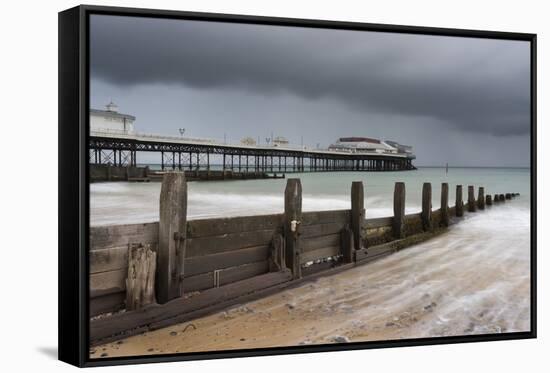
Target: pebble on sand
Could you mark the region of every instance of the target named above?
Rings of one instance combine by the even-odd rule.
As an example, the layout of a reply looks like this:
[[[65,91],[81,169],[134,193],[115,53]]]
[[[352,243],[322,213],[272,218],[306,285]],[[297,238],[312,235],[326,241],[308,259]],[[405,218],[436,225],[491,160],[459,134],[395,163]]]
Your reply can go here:
[[[337,343],[346,343],[350,342],[348,338],[344,336],[335,336],[330,338],[331,341]]]

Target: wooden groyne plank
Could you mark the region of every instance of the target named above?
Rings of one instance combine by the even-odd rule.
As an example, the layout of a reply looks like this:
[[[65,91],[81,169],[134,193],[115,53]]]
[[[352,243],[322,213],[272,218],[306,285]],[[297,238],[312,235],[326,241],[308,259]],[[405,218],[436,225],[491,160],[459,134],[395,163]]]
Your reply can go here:
[[[187,238],[197,238],[215,236],[226,234],[265,230],[274,230],[279,228],[282,224],[283,214],[272,214],[268,215],[222,218],[192,220],[188,221],[187,228]]]
[[[187,239],[186,256],[188,258],[198,256],[211,255],[236,250],[243,248],[268,245],[271,241],[273,235],[275,231],[271,229],[266,230],[250,231],[225,234],[217,236],[213,236]]]
[[[184,292],[189,292],[200,291],[215,287],[219,287],[227,284],[263,274],[269,272],[269,265],[267,260],[244,264],[192,276],[186,277],[183,283]]]
[[[333,234],[311,238],[307,240],[303,240],[301,247],[302,249],[302,253],[304,253],[324,247],[333,246],[339,246],[340,244],[341,237],[340,233],[335,233],[337,234]]]
[[[322,236],[339,233],[347,224],[337,222],[335,223],[326,223],[307,225],[302,225],[301,230],[301,239],[307,239]]]
[[[332,223],[340,223],[345,224],[349,223],[350,219],[350,210],[327,210],[325,211],[303,212],[302,215],[302,226],[317,224]]]
[[[105,249],[93,250],[89,251],[90,271],[91,274],[110,271],[127,268],[128,264],[128,247],[126,244],[125,246],[115,247]]]
[[[370,218],[365,220],[364,225],[364,229],[367,229],[366,230],[379,228],[392,226],[394,219],[393,217],[382,217],[380,218]]]
[[[263,261],[268,259],[270,245],[264,245],[225,252],[203,256],[188,257],[185,261],[185,270],[184,272],[187,277],[216,270],[240,265],[250,263]]]
[[[90,250],[96,250],[120,246],[126,246],[133,243],[152,244],[158,244],[159,223],[157,222],[150,223],[130,224],[106,226],[90,227]]]
[[[116,293],[108,294],[90,299],[89,306],[90,317],[92,317],[111,312],[115,312],[120,310],[124,308],[125,306],[126,295],[125,292],[118,292]]]
[[[127,268],[123,268],[121,269],[91,274],[89,283],[90,287],[90,297],[96,297],[119,292],[124,292],[126,288],[125,282],[127,277]]]

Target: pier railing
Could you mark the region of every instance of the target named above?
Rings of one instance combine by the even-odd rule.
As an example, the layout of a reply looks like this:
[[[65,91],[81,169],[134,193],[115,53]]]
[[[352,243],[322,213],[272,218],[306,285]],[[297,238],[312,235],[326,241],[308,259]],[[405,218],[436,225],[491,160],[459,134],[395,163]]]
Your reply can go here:
[[[365,220],[364,187],[362,182],[353,182],[351,188],[351,210],[302,212],[302,189],[300,179],[288,179],[284,197],[284,212],[280,214],[195,220],[187,220],[187,184],[183,173],[175,172],[164,175],[160,198],[160,221],[152,223],[90,227],[90,340],[95,344],[188,320],[240,303],[266,295],[302,280],[333,273],[376,260],[445,231],[447,226],[457,221],[466,213],[472,213],[513,198],[517,193],[486,195],[483,187],[479,187],[476,199],[474,186],[469,186],[466,206],[462,198],[462,185],[457,185],[455,206],[448,207],[448,183],[442,183],[440,205],[437,210],[432,210],[432,191],[430,183],[424,183],[422,193],[422,209],[419,213],[405,214],[406,189],[404,183],[396,183],[394,191],[394,216]]]

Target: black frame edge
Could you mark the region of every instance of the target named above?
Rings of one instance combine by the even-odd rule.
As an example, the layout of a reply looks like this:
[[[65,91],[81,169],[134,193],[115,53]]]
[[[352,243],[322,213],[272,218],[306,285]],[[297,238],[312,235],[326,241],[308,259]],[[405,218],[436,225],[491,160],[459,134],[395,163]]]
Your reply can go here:
[[[58,13],[58,186],[58,330],[58,359],[75,366],[84,366],[86,344],[82,344],[83,336],[83,313],[85,302],[82,286],[83,269],[82,265],[83,247],[81,243],[82,236],[81,231],[83,223],[81,219],[81,197],[80,188],[82,171],[80,165],[83,141],[78,141],[82,134],[81,128],[82,106],[81,108],[82,58],[81,50],[82,44],[81,20],[82,8],[76,7]]]

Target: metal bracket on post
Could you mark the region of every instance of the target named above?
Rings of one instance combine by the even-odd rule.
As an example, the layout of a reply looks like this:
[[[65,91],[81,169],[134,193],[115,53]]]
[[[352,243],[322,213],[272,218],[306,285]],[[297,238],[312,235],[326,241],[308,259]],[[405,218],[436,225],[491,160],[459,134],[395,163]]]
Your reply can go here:
[[[218,269],[213,271],[213,278],[214,282],[213,286],[216,288],[218,288],[220,285],[220,274],[221,270]]]

